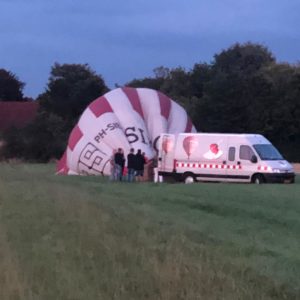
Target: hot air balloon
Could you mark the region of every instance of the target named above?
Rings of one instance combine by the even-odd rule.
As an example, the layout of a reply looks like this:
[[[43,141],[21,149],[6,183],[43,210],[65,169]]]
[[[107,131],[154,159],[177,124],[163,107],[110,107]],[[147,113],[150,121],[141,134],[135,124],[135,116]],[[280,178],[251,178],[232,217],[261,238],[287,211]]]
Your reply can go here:
[[[189,137],[184,138],[183,143],[183,147],[189,159],[191,154],[195,151],[198,145],[198,141],[196,137],[192,136],[187,136]]]
[[[57,174],[80,174],[109,175],[111,171],[111,167],[110,163],[115,149],[122,148],[126,157],[129,152],[130,148],[139,149],[150,159],[154,157],[157,151],[156,146],[161,133],[169,133],[176,134],[182,132],[196,132],[196,131],[185,111],[181,106],[160,92],[151,89],[143,88],[133,88],[126,87],[113,90],[98,98],[88,105],[82,114],[77,124],[73,129],[70,135],[67,148],[63,156],[57,165]],[[169,146],[165,146],[167,151]]]

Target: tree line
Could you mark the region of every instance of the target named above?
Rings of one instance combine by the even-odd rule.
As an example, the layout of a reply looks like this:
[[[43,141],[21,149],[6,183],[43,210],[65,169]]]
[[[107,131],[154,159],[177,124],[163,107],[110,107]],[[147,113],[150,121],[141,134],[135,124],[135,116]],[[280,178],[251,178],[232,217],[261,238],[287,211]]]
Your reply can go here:
[[[132,87],[147,87],[161,91],[183,106],[187,111],[198,131],[210,132],[258,133],[264,135],[272,141],[289,161],[300,161],[300,64],[278,63],[272,53],[263,45],[251,43],[244,44],[235,44],[215,55],[210,63],[195,63],[190,70],[180,67],[170,69],[162,66],[155,69],[153,76],[132,80],[124,85]],[[52,67],[46,90],[36,98],[40,105],[38,116],[34,122],[21,130],[12,129],[4,134],[6,145],[3,152],[4,157],[20,157],[24,159],[36,161],[46,161],[52,158],[58,158],[65,149],[69,133],[83,111],[89,103],[109,90],[101,75],[97,74],[86,64],[61,64],[55,63]],[[2,69],[0,73],[0,101],[8,101],[15,100],[24,101],[23,92],[24,84],[12,73]],[[10,76],[11,84],[7,83]]]

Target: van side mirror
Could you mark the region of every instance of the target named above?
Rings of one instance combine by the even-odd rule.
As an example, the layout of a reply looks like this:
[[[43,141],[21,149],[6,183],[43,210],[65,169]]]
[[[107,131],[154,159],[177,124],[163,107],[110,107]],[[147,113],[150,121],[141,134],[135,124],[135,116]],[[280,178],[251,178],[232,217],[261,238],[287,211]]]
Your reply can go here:
[[[250,161],[253,163],[257,163],[258,160],[256,155],[252,155]]]

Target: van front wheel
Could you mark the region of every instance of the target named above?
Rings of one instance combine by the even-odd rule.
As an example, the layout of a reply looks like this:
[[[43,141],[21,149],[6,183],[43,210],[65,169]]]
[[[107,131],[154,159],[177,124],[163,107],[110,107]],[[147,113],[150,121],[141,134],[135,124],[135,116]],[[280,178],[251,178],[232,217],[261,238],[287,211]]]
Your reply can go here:
[[[263,175],[259,174],[255,174],[252,179],[252,183],[258,184],[262,184],[265,183],[265,179],[264,179]]]

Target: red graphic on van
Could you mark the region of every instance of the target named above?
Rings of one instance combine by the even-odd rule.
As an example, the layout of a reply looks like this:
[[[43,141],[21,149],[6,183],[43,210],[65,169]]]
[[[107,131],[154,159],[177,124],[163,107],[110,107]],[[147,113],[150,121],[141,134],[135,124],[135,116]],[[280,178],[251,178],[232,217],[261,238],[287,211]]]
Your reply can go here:
[[[162,147],[163,151],[167,154],[169,152],[173,149],[173,145],[174,145],[173,141],[170,137],[164,136],[163,139],[162,143]]]
[[[183,147],[188,157],[189,158],[191,154],[195,151],[198,146],[198,141],[196,137],[192,136],[187,136],[189,137],[184,138],[183,143]]]
[[[219,149],[219,145],[221,142],[218,144],[219,143],[214,143],[210,144],[209,149],[203,156],[205,156],[203,157],[210,160],[215,159],[216,159],[222,156],[223,152],[223,151]]]
[[[214,143],[215,144],[211,144],[210,147],[210,151],[215,154],[217,154],[219,151],[218,145]]]

